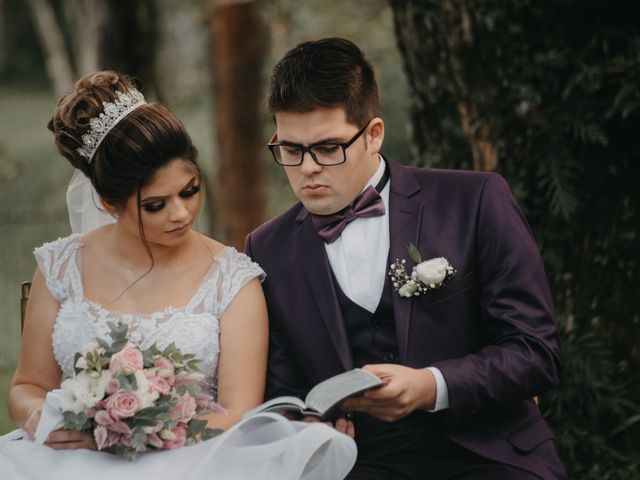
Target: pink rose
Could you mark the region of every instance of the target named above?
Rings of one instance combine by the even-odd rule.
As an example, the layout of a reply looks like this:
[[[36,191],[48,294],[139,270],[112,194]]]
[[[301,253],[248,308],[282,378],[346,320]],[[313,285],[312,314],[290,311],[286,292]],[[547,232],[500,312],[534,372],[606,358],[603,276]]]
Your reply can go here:
[[[128,373],[132,373],[143,368],[143,360],[142,353],[136,347],[128,346],[111,357],[109,369],[112,375],[116,375],[121,369]]]
[[[148,370],[145,371],[145,375],[149,382],[150,388],[156,391],[162,395],[166,395],[170,392],[171,388],[168,381],[164,378],[158,377],[154,371]]]
[[[175,379],[175,374],[174,367],[171,361],[164,357],[159,357],[154,360],[154,366],[158,369],[157,376],[161,377],[166,379],[170,386],[173,386]]]
[[[163,445],[165,449],[170,450],[180,448],[184,446],[186,442],[186,429],[183,425],[178,425],[171,431],[175,438],[172,440],[163,440]]]
[[[107,446],[108,437],[109,435],[107,429],[103,426],[97,426],[94,431],[94,437],[98,450],[101,450]]]
[[[95,415],[95,420],[98,425],[107,427],[113,424],[114,423],[114,419],[104,410],[99,410]]]
[[[138,395],[132,392],[119,391],[107,398],[106,405],[106,411],[114,420],[118,420],[131,417],[140,409],[141,403]]]
[[[178,402],[172,410],[171,417],[173,421],[187,423],[194,416],[196,409],[196,400],[188,393],[186,393],[180,397],[179,396]]]
[[[94,418],[98,410],[94,407],[90,407],[92,408],[86,408],[84,412],[85,416],[88,418]]]
[[[105,389],[106,395],[110,395],[114,393],[118,390],[120,389],[120,383],[117,379],[112,377],[109,381]]]

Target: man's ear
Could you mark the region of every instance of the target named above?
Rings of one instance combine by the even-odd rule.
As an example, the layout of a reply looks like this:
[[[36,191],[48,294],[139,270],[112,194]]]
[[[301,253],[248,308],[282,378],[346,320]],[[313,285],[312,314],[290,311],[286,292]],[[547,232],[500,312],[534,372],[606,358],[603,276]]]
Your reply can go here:
[[[115,218],[119,217],[118,216],[118,208],[115,206],[106,201],[104,198],[100,197],[99,200],[101,205],[106,212],[108,214]]]
[[[373,153],[377,154],[381,149],[384,138],[384,123],[382,119],[376,116],[370,123],[367,134],[368,136],[368,141]]]

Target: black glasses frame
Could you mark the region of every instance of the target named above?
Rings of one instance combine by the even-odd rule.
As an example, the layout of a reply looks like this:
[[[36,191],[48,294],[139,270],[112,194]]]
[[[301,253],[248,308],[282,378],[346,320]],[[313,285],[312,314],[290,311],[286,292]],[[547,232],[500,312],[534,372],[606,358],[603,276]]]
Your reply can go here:
[[[287,167],[292,166],[300,166],[304,160],[304,154],[308,152],[317,164],[323,166],[333,166],[342,164],[346,162],[346,149],[358,140],[359,137],[365,132],[371,121],[368,121],[349,141],[342,143],[333,143],[321,142],[305,146],[298,144],[286,142],[282,143],[268,143],[268,147],[272,154],[274,159],[279,165]],[[343,158],[342,162],[326,164],[318,160],[312,149],[321,146],[338,146],[342,148]],[[300,149],[300,159],[298,163],[282,163],[278,158],[274,148],[284,147],[294,147]]]

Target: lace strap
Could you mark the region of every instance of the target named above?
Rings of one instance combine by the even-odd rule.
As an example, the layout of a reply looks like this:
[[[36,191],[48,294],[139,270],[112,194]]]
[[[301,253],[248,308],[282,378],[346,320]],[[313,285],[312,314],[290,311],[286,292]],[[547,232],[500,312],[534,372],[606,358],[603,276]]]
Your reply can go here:
[[[75,299],[78,295],[82,296],[82,287],[80,274],[75,260],[77,251],[82,245],[79,240],[79,235],[74,234],[67,237],[60,238],[52,242],[48,242],[34,249],[34,256],[42,273],[49,291],[56,301],[61,302],[70,297]]]
[[[192,313],[208,313],[220,318],[231,302],[243,287],[254,278],[259,278],[262,282],[265,277],[264,271],[246,255],[239,252],[233,247],[225,247],[214,259],[215,264],[211,271],[210,276],[205,280],[189,303],[188,310]]]

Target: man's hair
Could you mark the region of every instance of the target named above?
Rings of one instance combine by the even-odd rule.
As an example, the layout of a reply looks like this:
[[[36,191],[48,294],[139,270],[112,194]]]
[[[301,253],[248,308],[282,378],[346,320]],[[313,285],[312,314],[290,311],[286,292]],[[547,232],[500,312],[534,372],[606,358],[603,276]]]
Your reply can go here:
[[[379,115],[379,106],[378,89],[373,69],[361,50],[351,41],[341,38],[326,38],[320,40],[301,43],[289,51],[274,67],[269,86],[268,101],[270,113],[274,115],[279,112],[291,112],[306,113],[322,108],[344,107],[346,113],[347,121],[357,126],[363,126],[370,120]]]

